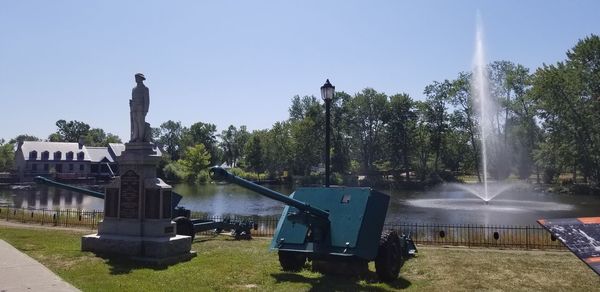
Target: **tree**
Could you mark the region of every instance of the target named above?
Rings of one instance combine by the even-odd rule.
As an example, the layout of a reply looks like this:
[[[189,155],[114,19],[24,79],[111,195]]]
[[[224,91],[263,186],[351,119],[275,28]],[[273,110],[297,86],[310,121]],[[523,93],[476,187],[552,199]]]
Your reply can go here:
[[[205,145],[206,149],[211,156],[211,164],[215,165],[221,160],[221,156],[217,144],[217,133],[216,126],[213,124],[200,122],[196,122],[190,126],[189,130],[184,131],[182,136],[182,140],[183,145],[190,146],[194,145],[201,144]]]
[[[242,125],[239,130],[234,126],[230,125],[227,130],[222,131],[220,136],[221,140],[220,144],[223,154],[222,156],[224,161],[233,167],[238,166],[238,162],[240,161],[244,154],[244,147],[248,140],[249,134],[247,130],[246,126]]]
[[[414,137],[416,128],[417,116],[415,112],[414,103],[408,94],[397,94],[390,97],[390,113],[387,128],[387,142],[391,165],[393,169],[402,169],[405,173],[406,179],[410,180],[411,158],[413,154]]]
[[[429,125],[429,129],[431,132],[430,138],[432,150],[435,155],[434,166],[434,171],[439,171],[439,160],[443,146],[443,141],[444,133],[448,127],[448,119],[446,105],[451,92],[452,85],[448,80],[442,82],[433,81],[435,82],[425,88],[424,93],[427,97],[424,106],[426,120]]]
[[[265,133],[265,131],[253,131],[247,144],[246,145],[246,151],[245,164],[247,168],[254,172],[259,173],[264,172],[264,166],[263,141],[262,137]]]
[[[318,165],[324,158],[324,108],[314,96],[305,96],[301,98],[296,95],[292,100],[292,105],[289,110],[290,116],[289,123],[292,140],[291,146],[292,150],[292,172],[296,174],[309,175],[312,166]]]
[[[220,135],[221,140],[220,145],[223,151],[223,158],[226,163],[234,168],[237,160],[238,153],[237,146],[235,143],[235,137],[237,132],[237,128],[231,124],[227,130],[222,131]]]
[[[350,100],[353,98],[348,94],[344,92],[336,92],[331,105],[331,125],[332,131],[331,140],[332,144],[331,163],[331,168],[332,172],[344,173],[349,172],[351,160],[351,115]]]
[[[242,161],[245,154],[246,145],[250,137],[250,133],[247,131],[247,127],[243,124],[234,134],[234,144],[236,145],[235,149],[237,150],[237,153],[234,153],[236,166],[241,161]]]
[[[431,145],[432,126],[428,121],[428,116],[429,106],[426,102],[420,101],[415,102],[417,118],[417,123],[415,129],[415,133],[414,137],[415,141],[414,146],[415,158],[416,174],[420,181],[424,181],[430,173],[430,169],[428,164],[432,150]]]
[[[58,129],[56,133],[51,134],[48,139],[54,142],[79,142],[79,138],[87,135],[91,127],[86,123],[74,120],[68,122],[62,119],[55,122]]]
[[[160,125],[160,135],[157,143],[161,146],[162,150],[170,155],[171,160],[176,161],[181,157],[181,151],[183,150],[182,143],[183,128],[181,122],[177,122],[170,120],[165,122]]]
[[[0,139],[0,172],[7,172],[13,170],[15,165],[14,156],[14,144],[12,143],[5,143],[5,139]]]
[[[288,169],[291,165],[292,151],[291,152],[292,145],[291,128],[289,122],[276,122],[270,130],[266,133],[264,147],[263,151],[264,155],[265,168],[269,173],[273,177],[282,175],[284,171]]]
[[[207,170],[207,169],[211,164],[211,159],[210,155],[203,144],[198,144],[192,147],[187,147],[184,153],[183,157],[180,161],[181,165],[184,167],[185,171],[189,173],[194,178],[200,173]]]
[[[479,143],[478,141],[479,137],[478,125],[475,119],[473,107],[474,103],[470,83],[473,74],[461,72],[456,80],[452,80],[449,97],[449,101],[456,109],[453,114],[452,118],[453,124],[453,129],[460,130],[465,133],[468,138],[468,143],[471,147],[472,159],[474,170],[477,175],[479,182],[481,182],[480,167],[479,168],[480,159],[478,147]],[[455,139],[454,143],[463,143],[459,139]],[[452,145],[449,147],[457,146],[459,145]],[[460,147],[454,147],[454,149],[458,149]]]
[[[575,47],[567,53],[567,60],[553,65],[546,65],[537,70],[533,78],[532,95],[539,104],[540,116],[543,122],[544,134],[539,153],[554,153],[562,159],[557,159],[558,169],[576,169],[580,169],[585,179],[597,185],[600,181],[600,130],[597,126],[600,122],[600,61],[600,38],[595,35],[591,36],[579,41]],[[536,164],[542,167],[548,167],[542,155],[537,155]]]
[[[496,136],[495,143],[491,143],[488,156],[491,167],[491,175],[497,178],[506,178],[510,173],[513,162],[516,164],[522,177],[528,177],[530,173],[530,168],[531,160],[526,158],[531,156],[533,131],[529,125],[531,118],[524,116],[521,109],[523,98],[529,87],[529,70],[523,66],[509,61],[497,61],[489,64],[489,71],[493,95],[499,106],[496,110],[495,122],[497,131]],[[511,136],[512,135],[528,135],[526,136]]]
[[[122,143],[119,137],[113,134],[109,133],[105,133],[103,129],[97,128],[93,128],[88,131],[88,133],[83,137],[85,145],[92,146],[98,146],[107,147],[109,143]]]
[[[28,141],[42,141],[42,140],[35,136],[30,135],[26,134],[21,134],[14,138],[9,141],[10,144],[15,144],[19,141],[23,141],[21,142]]]
[[[374,162],[381,158],[383,149],[382,144],[384,136],[385,125],[388,118],[389,108],[389,103],[386,95],[378,92],[371,88],[366,88],[356,95],[351,102],[352,130],[355,141],[358,145],[360,156],[362,163],[362,170],[369,173],[375,170]]]

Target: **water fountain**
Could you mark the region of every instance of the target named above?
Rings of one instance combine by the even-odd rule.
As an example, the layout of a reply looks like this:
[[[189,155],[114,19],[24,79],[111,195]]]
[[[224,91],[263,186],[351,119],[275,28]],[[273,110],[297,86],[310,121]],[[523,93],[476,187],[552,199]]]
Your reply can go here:
[[[496,128],[499,122],[496,118],[498,108],[496,102],[491,93],[489,86],[487,64],[485,56],[482,19],[478,11],[476,28],[475,51],[473,61],[473,73],[470,86],[473,97],[473,108],[478,118],[480,142],[480,149],[482,172],[482,181],[477,184],[447,184],[437,189],[434,198],[417,198],[405,201],[411,206],[449,210],[461,210],[469,212],[477,211],[488,216],[490,212],[513,213],[560,211],[570,211],[573,207],[572,205],[549,201],[545,198],[536,196],[528,184],[502,181],[491,181],[489,177],[490,171],[489,166],[490,158],[500,161],[506,161],[507,157],[503,157],[504,153],[501,142]],[[505,194],[501,200],[495,198],[501,194]]]

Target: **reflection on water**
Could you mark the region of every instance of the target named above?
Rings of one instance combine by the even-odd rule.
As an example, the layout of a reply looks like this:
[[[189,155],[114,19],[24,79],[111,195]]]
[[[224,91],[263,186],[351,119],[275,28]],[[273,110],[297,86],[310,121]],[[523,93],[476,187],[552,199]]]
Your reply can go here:
[[[4,187],[0,189],[0,205],[10,205],[19,208],[54,209],[74,209],[97,210],[102,210],[104,202],[100,199],[84,195],[79,193],[47,186],[35,186]]]
[[[260,195],[239,186],[232,184],[211,184],[198,186],[186,184],[179,184],[174,186],[174,191],[184,196],[180,204],[192,210],[204,212],[213,215],[220,216],[228,214],[235,214],[247,216],[256,215],[263,216],[274,215],[278,215],[282,212],[284,205],[279,202]],[[283,194],[288,195],[293,191],[286,186],[272,185],[267,187]]]
[[[530,186],[523,185],[510,189],[492,200],[486,205],[467,191],[461,189],[454,185],[444,185],[427,191],[414,191],[380,190],[391,195],[391,201],[387,217],[387,221],[394,222],[449,224],[522,225],[534,225],[536,219],[545,218],[600,216],[600,197],[588,196],[544,193],[532,190]],[[262,196],[233,184],[213,184],[198,186],[183,184],[173,185],[175,191],[184,196],[180,205],[192,210],[219,216],[229,214],[266,216],[271,215],[280,215],[284,207],[282,203]],[[4,188],[0,189],[0,205],[9,204],[20,207],[102,210],[103,200],[69,191],[43,186],[33,186],[28,188],[18,189]],[[293,190],[285,186],[266,186],[287,195]],[[101,190],[100,186],[95,190]]]

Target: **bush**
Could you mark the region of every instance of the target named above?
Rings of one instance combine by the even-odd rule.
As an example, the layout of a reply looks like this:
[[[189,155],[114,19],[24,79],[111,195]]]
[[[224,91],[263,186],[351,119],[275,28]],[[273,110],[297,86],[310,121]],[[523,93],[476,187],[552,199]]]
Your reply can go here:
[[[204,171],[200,171],[197,175],[196,173],[195,182],[197,184],[206,184],[210,182],[211,180],[209,173],[207,170],[202,170]]]
[[[182,166],[177,162],[169,162],[162,170],[164,177],[165,180],[171,181],[175,181],[177,182],[182,181],[188,177],[188,175],[184,170]]]

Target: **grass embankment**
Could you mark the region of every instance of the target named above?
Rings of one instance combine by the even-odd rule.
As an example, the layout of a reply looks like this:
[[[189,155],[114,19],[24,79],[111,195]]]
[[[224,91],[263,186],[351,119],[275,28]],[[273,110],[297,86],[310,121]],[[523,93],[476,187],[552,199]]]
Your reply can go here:
[[[58,230],[23,229],[0,225],[0,238],[41,262],[64,279],[84,291],[168,291],[235,290],[255,289],[259,290],[300,291],[304,290],[321,291],[343,290],[348,291],[364,290],[377,291],[404,289],[411,291],[500,290],[510,291],[527,290],[554,291],[558,290],[579,291],[600,291],[600,277],[597,276],[572,254],[567,252],[507,251],[486,249],[436,248],[421,248],[417,257],[406,263],[401,272],[401,279],[389,284],[378,282],[374,272],[363,279],[325,276],[306,269],[299,273],[285,273],[280,270],[276,253],[267,251],[268,239],[260,238],[249,241],[235,241],[226,236],[196,238],[193,247],[199,254],[190,261],[159,269],[140,266],[120,259],[107,260],[96,257],[91,253],[79,251],[82,232]],[[372,263],[370,269],[374,271]]]

